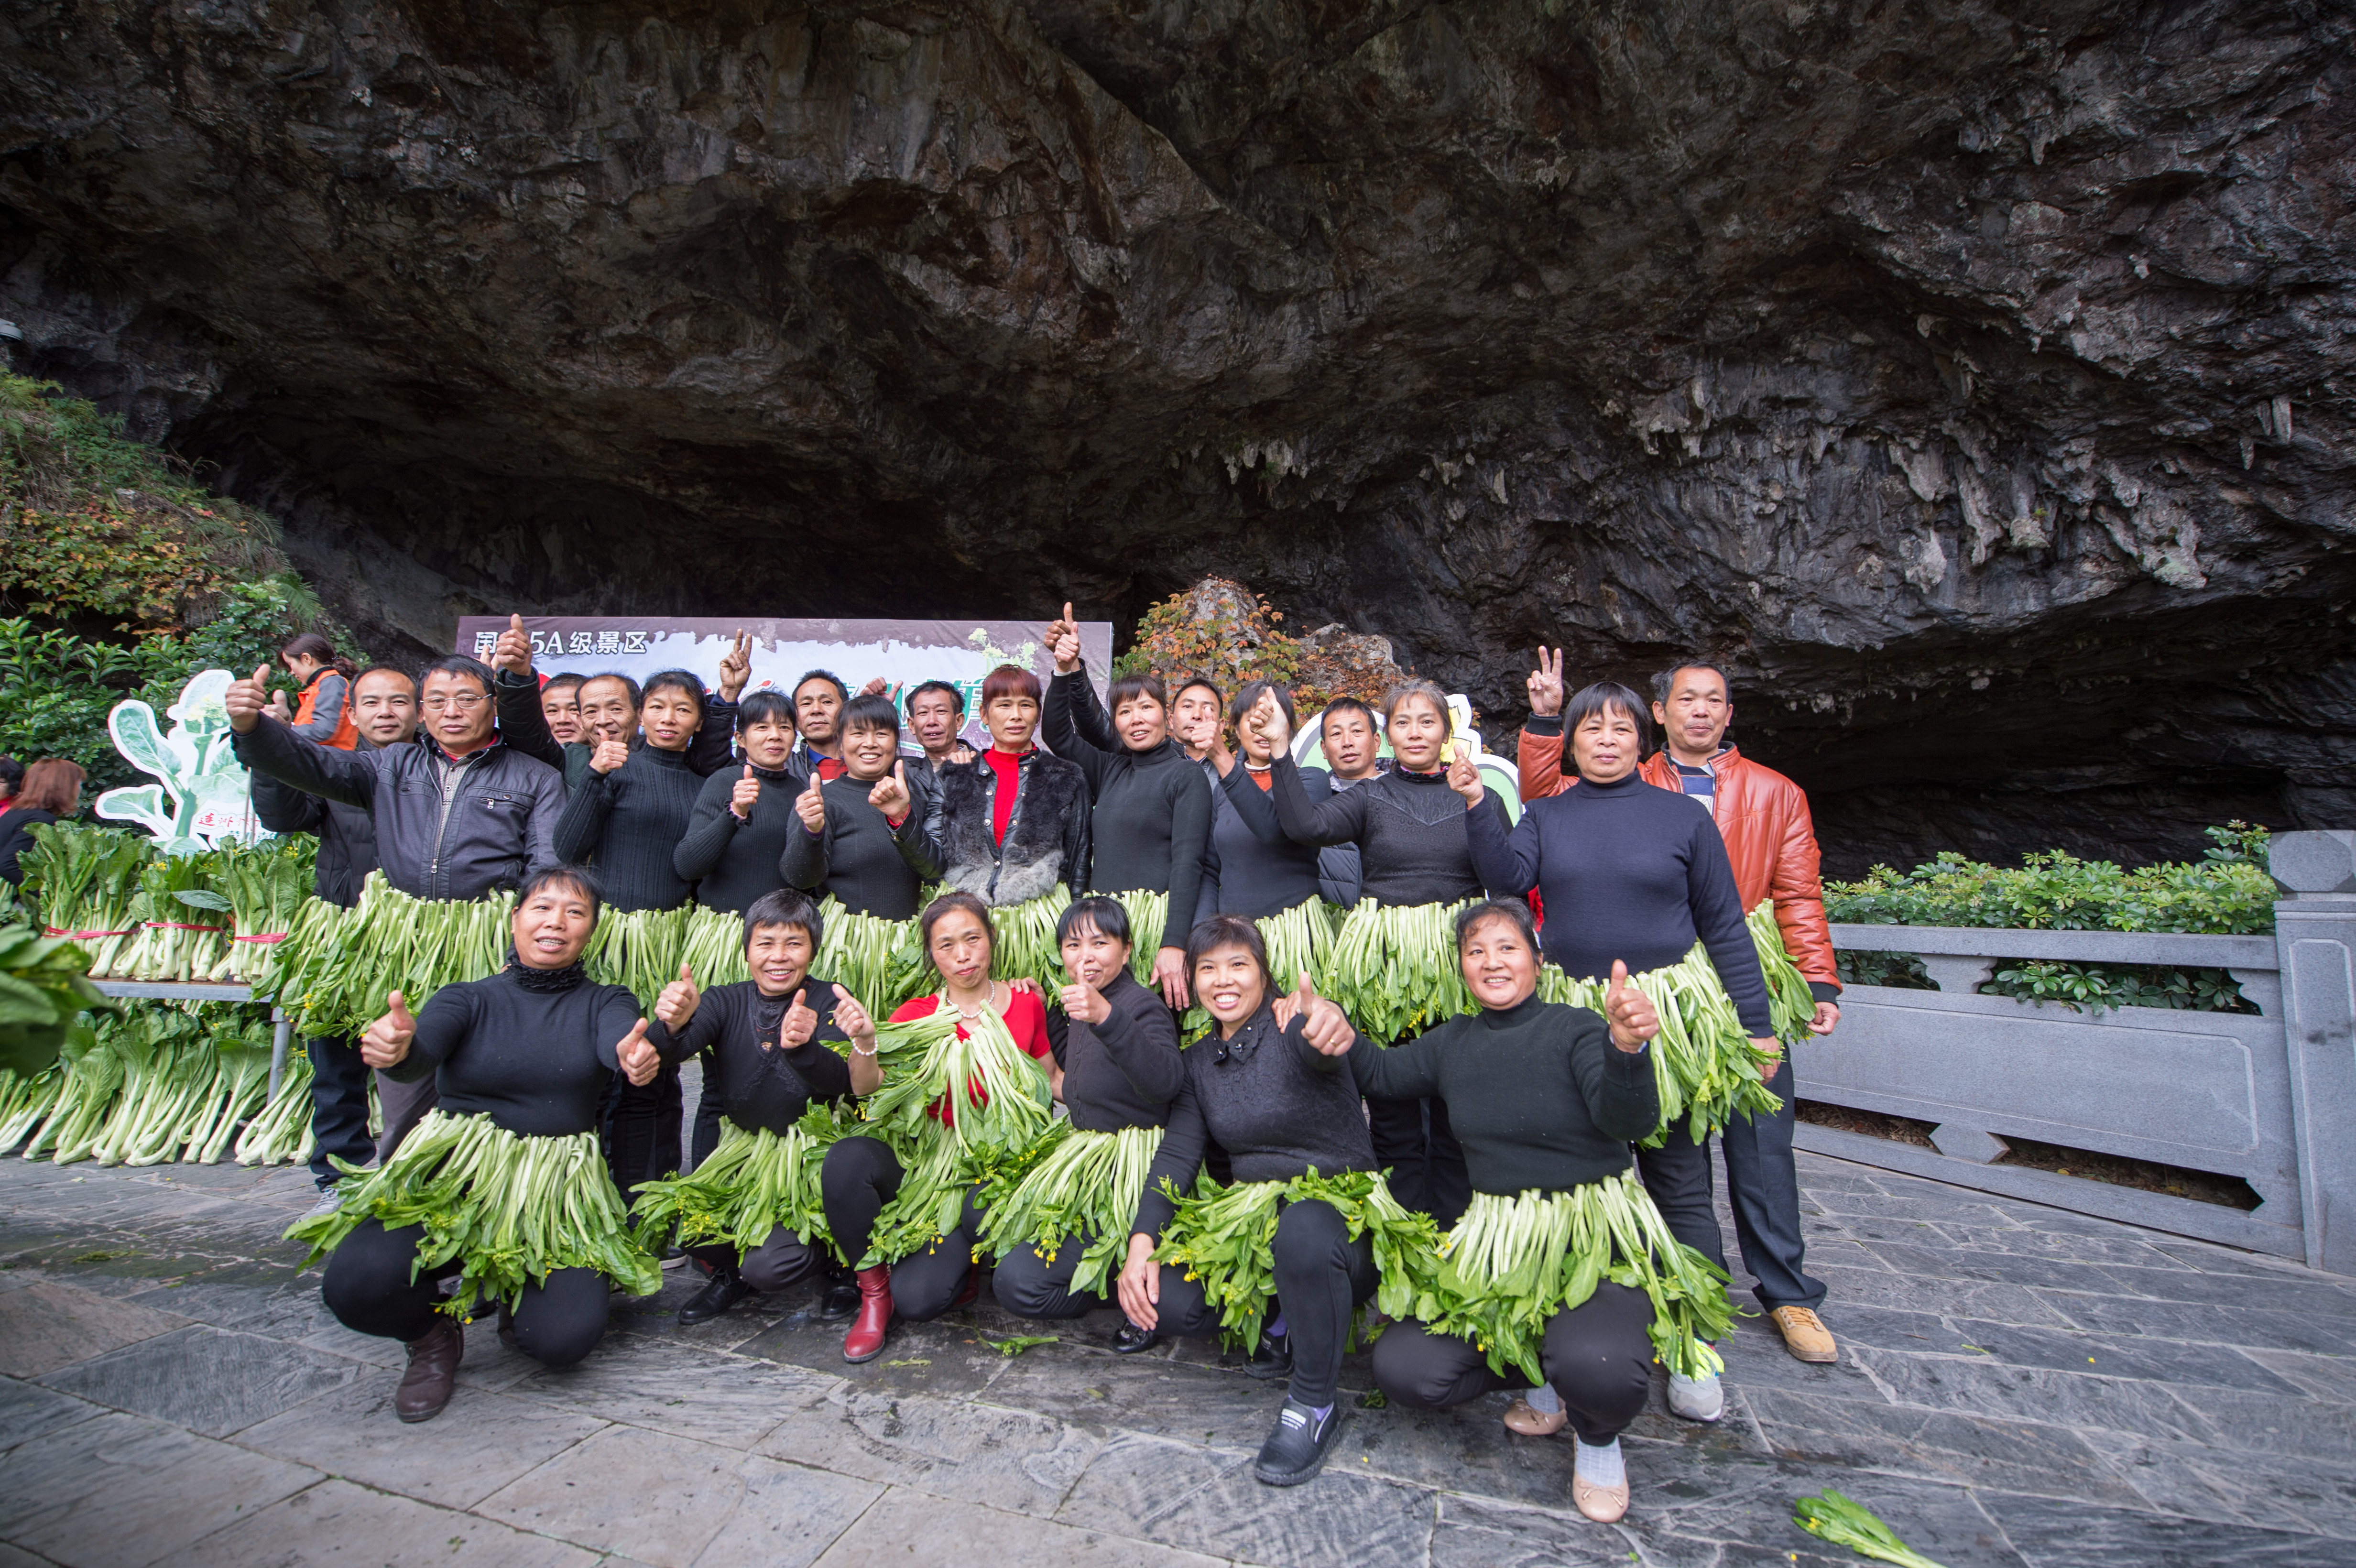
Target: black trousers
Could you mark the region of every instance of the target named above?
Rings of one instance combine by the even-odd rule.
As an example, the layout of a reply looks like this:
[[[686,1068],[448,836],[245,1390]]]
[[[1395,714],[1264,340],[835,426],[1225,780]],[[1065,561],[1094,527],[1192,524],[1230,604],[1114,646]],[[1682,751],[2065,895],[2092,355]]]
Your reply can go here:
[[[1772,1115],[1737,1116],[1729,1121],[1719,1139],[1726,1164],[1730,1200],[1744,1266],[1759,1282],[1753,1295],[1767,1310],[1793,1305],[1815,1309],[1826,1298],[1826,1285],[1805,1273],[1794,1145],[1795,1108],[1793,1070],[1787,1054],[1768,1086],[1783,1100],[1783,1108]]]
[[[764,1295],[781,1291],[819,1270],[824,1256],[823,1250],[807,1244],[802,1237],[779,1224],[759,1246],[741,1253],[728,1243],[696,1243],[684,1248],[689,1254],[716,1267],[734,1267],[744,1283]]]
[[[686,1169],[698,1168],[714,1152],[721,1135],[722,1106],[717,1095],[712,1092],[707,1079],[706,1087],[700,1095],[691,1138],[691,1163]]]
[[[1587,1302],[1548,1319],[1540,1353],[1540,1368],[1566,1407],[1570,1423],[1582,1441],[1596,1446],[1610,1442],[1641,1413],[1648,1398],[1654,1350],[1647,1333],[1655,1314],[1644,1292],[1603,1281]],[[1462,1338],[1435,1334],[1420,1323],[1410,1321],[1389,1326],[1376,1344],[1373,1357],[1376,1383],[1392,1402],[1419,1408],[1448,1408],[1500,1389],[1523,1386],[1522,1377],[1502,1377],[1491,1371],[1483,1353]]]
[[[1442,1232],[1454,1225],[1469,1205],[1472,1190],[1462,1147],[1452,1135],[1445,1103],[1439,1099],[1389,1099],[1366,1097],[1370,1136],[1377,1166],[1387,1170],[1390,1191],[1405,1209],[1430,1213]]]
[[[666,1062],[648,1083],[640,1087],[617,1075],[614,1080],[607,1109],[607,1151],[609,1167],[617,1188],[627,1197],[640,1182],[669,1176],[681,1168],[682,1090],[678,1064]]]
[[[1668,1128],[1663,1147],[1655,1150],[1639,1147],[1635,1152],[1640,1176],[1674,1237],[1723,1270],[1726,1264],[1722,1235],[1715,1210],[1713,1176],[1708,1142],[1696,1143],[1689,1135],[1686,1120],[1681,1117]]]
[[[1339,1371],[1355,1307],[1374,1296],[1378,1281],[1370,1236],[1351,1239],[1342,1216],[1327,1203],[1312,1200],[1288,1205],[1280,1215],[1271,1248],[1275,1292],[1284,1317],[1292,1354],[1291,1397],[1315,1409],[1335,1402]],[[1182,1270],[1165,1265],[1159,1272],[1158,1327],[1164,1334],[1215,1335],[1218,1315],[1205,1298],[1201,1282],[1185,1280]]]
[[[832,1236],[844,1257],[855,1264],[867,1249],[874,1222],[884,1206],[898,1192],[905,1173],[894,1153],[879,1139],[851,1136],[829,1147],[821,1170],[821,1198]],[[985,1213],[977,1201],[978,1189],[968,1194],[959,1221],[930,1246],[890,1265],[893,1299],[899,1317],[914,1321],[927,1321],[943,1315],[956,1299],[973,1264],[973,1246]]]
[[[1000,1306],[1018,1317],[1043,1319],[1074,1319],[1098,1308],[1116,1305],[1111,1297],[1090,1292],[1073,1292],[1071,1280],[1093,1238],[1085,1234],[1066,1235],[1051,1260],[1033,1244],[1019,1244],[999,1260],[993,1276],[993,1289]],[[1116,1277],[1121,1258],[1117,1255],[1113,1273]]]
[[[388,1232],[379,1221],[369,1219],[348,1234],[329,1258],[323,1288],[324,1302],[341,1323],[357,1332],[409,1342],[423,1337],[437,1322],[438,1282],[460,1272],[456,1262],[411,1276],[423,1227],[409,1226]],[[584,1267],[553,1270],[541,1284],[525,1285],[512,1317],[517,1349],[552,1368],[570,1367],[586,1356],[605,1332],[611,1287],[604,1275]]]
[[[426,1115],[438,1107],[438,1081],[431,1074],[412,1083],[397,1082],[380,1071],[376,1075],[379,1102],[384,1122],[374,1147],[379,1165],[389,1161],[408,1135]]]
[[[306,1038],[304,1046],[314,1073],[313,1089],[314,1110],[312,1125],[315,1145],[309,1167],[316,1183],[323,1189],[341,1179],[341,1173],[330,1160],[331,1155],[355,1166],[367,1164],[374,1156],[375,1143],[368,1130],[369,1070],[360,1057],[356,1040],[337,1037]]]

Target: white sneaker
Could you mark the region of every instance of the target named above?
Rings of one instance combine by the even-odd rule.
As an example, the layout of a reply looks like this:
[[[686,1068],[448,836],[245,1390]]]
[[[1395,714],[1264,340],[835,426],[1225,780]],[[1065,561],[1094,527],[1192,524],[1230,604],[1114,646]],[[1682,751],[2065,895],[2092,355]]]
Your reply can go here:
[[[1672,1373],[1668,1381],[1667,1403],[1672,1413],[1687,1420],[1704,1424],[1719,1422],[1723,1414],[1724,1399],[1721,1377],[1715,1375],[1694,1379]]]
[[[335,1214],[340,1211],[343,1200],[338,1185],[331,1185],[320,1189],[316,1201],[303,1218],[307,1219]]]

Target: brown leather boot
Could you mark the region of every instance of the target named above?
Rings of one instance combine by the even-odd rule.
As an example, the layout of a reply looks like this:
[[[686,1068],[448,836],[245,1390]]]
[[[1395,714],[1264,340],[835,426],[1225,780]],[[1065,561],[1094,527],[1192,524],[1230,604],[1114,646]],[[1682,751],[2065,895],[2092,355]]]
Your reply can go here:
[[[858,1363],[873,1360],[884,1348],[894,1312],[889,1265],[884,1265],[859,1271],[855,1276],[861,1296],[858,1314],[845,1338],[843,1354],[847,1361]]]
[[[407,1344],[408,1367],[393,1398],[397,1415],[402,1423],[420,1423],[438,1415],[451,1397],[463,1353],[463,1328],[455,1319],[442,1317],[425,1335]]]

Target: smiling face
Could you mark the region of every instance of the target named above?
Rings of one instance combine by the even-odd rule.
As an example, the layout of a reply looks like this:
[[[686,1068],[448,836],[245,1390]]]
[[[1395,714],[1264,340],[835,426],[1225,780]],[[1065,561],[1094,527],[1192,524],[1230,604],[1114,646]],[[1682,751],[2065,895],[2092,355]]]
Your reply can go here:
[[[593,744],[602,740],[616,740],[626,742],[636,735],[640,719],[627,686],[618,678],[602,677],[590,679],[580,689],[581,741]]]
[[[1460,965],[1464,982],[1481,1006],[1494,1009],[1515,1008],[1536,992],[1537,956],[1514,921],[1500,914],[1479,922],[1468,932],[1460,951]]]
[[[1168,735],[1168,716],[1162,703],[1149,693],[1138,692],[1123,699],[1113,713],[1114,727],[1124,745],[1132,752],[1142,752],[1159,746]]]
[[[489,743],[497,716],[488,694],[478,680],[466,674],[438,669],[426,676],[422,695],[423,724],[434,740],[453,755],[464,755]]]
[[[544,885],[516,908],[511,920],[511,933],[519,960],[527,968],[549,970],[566,968],[577,960],[594,931],[597,920],[586,893],[570,883],[555,882]]]
[[[544,719],[552,739],[559,744],[567,744],[584,739],[581,712],[579,684],[569,683],[562,687],[552,686],[543,688],[541,703]]]
[[[783,768],[795,741],[795,729],[779,718],[763,718],[743,727],[739,734],[740,748],[748,761],[759,767],[773,771]]]
[[[1323,722],[1321,739],[1323,753],[1334,778],[1353,782],[1373,775],[1380,752],[1368,714],[1353,709],[1329,712]]]
[[[1001,753],[1019,754],[1028,749],[1039,720],[1040,711],[1038,701],[1027,695],[1012,694],[996,697],[987,706],[983,717],[993,744]]]
[[[1580,778],[1599,784],[1612,784],[1628,775],[1638,765],[1640,746],[1636,717],[1617,707],[1606,707],[1582,720],[1571,737],[1574,760]]]
[[[844,703],[843,694],[829,680],[814,679],[805,681],[793,694],[798,731],[815,752],[833,756],[839,737],[840,718]]]
[[[1259,963],[1240,943],[1211,948],[1195,961],[1193,976],[1195,997],[1218,1024],[1223,1037],[1231,1034],[1257,1012],[1267,991],[1267,979]]]
[[[1063,940],[1059,947],[1066,971],[1073,977],[1100,990],[1129,965],[1132,944],[1106,935],[1088,920]]]
[[[934,923],[926,943],[926,951],[934,965],[952,991],[969,995],[989,986],[992,940],[989,925],[967,909],[954,908],[943,912]]]
[[[298,684],[306,684],[315,674],[324,667],[323,661],[309,654],[298,653],[281,653],[281,663]]]
[[[1447,713],[1425,695],[1416,694],[1400,700],[1385,727],[1392,749],[1401,767],[1428,773],[1446,765],[1445,748],[1451,728]]]
[[[894,731],[879,726],[866,725],[848,729],[843,732],[842,758],[848,776],[861,783],[873,783],[890,774],[898,758],[897,736]]]
[[[355,683],[352,701],[356,726],[361,735],[380,749],[410,740],[418,725],[419,712],[415,688],[407,677],[395,671],[379,670],[361,676]]]
[[[758,991],[766,997],[786,996],[798,987],[808,972],[813,949],[808,932],[796,924],[776,923],[755,926],[746,943],[747,965]]]
[[[920,693],[911,699],[908,708],[910,727],[918,743],[929,756],[938,757],[957,745],[961,716],[953,699],[945,692],[936,689]]]
[[[690,693],[676,688],[664,688],[647,695],[638,717],[650,747],[668,752],[683,752],[691,744],[701,720],[701,709]]]

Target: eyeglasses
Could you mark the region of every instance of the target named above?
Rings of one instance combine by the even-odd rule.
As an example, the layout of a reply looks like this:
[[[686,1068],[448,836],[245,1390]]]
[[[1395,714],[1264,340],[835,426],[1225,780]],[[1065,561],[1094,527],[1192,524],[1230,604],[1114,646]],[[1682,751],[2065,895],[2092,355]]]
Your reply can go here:
[[[470,712],[483,705],[488,699],[481,694],[462,694],[455,697],[437,696],[426,698],[422,704],[423,710],[432,713],[439,713],[454,708],[462,712]]]

